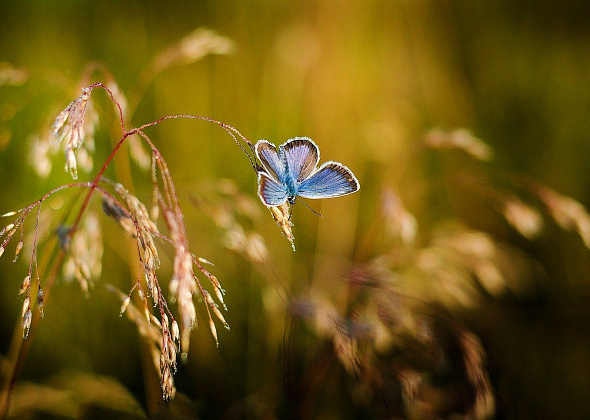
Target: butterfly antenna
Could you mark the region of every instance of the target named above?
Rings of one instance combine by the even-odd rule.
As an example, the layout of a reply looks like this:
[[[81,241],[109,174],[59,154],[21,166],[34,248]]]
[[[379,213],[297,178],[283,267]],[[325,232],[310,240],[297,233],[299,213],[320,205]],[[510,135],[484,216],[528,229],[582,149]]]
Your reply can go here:
[[[252,166],[256,172],[259,172],[261,167],[257,164],[256,160],[252,158],[252,157],[248,152],[243,145],[236,140],[236,143],[242,150],[246,155],[248,158]]]
[[[301,202],[310,210],[315,214],[320,217],[324,217],[320,213],[316,211],[308,205],[302,200],[300,199],[299,201]]]
[[[226,131],[234,140],[235,142],[242,150],[246,155],[255,171],[258,172],[260,166],[257,164],[255,156],[255,146],[242,134],[237,129],[230,125],[216,122],[216,121],[205,118],[206,119],[217,123],[221,125]],[[251,156],[246,149],[240,142],[236,136],[236,135],[249,146],[251,152],[253,156]]]

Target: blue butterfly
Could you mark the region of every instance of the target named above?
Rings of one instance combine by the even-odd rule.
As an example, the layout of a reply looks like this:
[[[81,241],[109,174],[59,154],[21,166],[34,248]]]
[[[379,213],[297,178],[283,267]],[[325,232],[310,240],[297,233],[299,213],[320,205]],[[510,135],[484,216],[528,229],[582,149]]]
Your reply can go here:
[[[278,206],[285,203],[294,204],[297,196],[314,199],[337,197],[353,193],[359,190],[360,184],[349,168],[337,162],[330,161],[324,163],[317,169],[320,155],[318,146],[310,139],[305,137],[299,137],[288,140],[277,148],[271,143],[265,140],[259,140],[255,146],[255,152],[264,168],[258,172],[258,194],[263,203],[268,206]]]

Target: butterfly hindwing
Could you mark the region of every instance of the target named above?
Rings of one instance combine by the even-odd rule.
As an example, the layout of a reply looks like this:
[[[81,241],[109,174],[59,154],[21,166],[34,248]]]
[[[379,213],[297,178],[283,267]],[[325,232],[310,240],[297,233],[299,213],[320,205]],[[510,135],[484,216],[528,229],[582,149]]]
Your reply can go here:
[[[302,181],[298,186],[297,195],[306,198],[316,199],[323,198],[332,198],[353,193],[359,190],[360,184],[352,172],[345,166],[337,162],[326,162],[312,175],[308,178]]]
[[[318,146],[310,139],[306,137],[298,137],[289,140],[279,147],[279,158],[284,158],[290,174],[296,182],[301,182],[310,176],[316,168],[319,161],[320,155]]]
[[[259,140],[255,146],[256,155],[263,165],[269,175],[276,180],[284,179],[285,168],[278,155],[275,145],[265,140]]]
[[[264,172],[259,172],[258,177],[258,195],[265,205],[270,206],[278,206],[284,203],[287,199],[287,189],[285,183],[279,183]]]

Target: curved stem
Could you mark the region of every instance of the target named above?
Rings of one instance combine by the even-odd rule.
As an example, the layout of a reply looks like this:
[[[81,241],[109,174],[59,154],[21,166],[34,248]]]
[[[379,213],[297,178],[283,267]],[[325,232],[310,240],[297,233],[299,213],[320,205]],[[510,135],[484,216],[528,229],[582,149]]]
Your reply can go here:
[[[254,145],[234,127],[211,118],[187,114],[169,115],[131,130],[127,131],[121,106],[114,96],[113,92],[103,84],[98,81],[87,88],[91,90],[98,87],[106,90],[117,109],[121,128],[123,135],[110,153],[92,182],[73,183],[55,188],[34,203],[22,209],[21,215],[16,219],[22,222],[26,216],[36,205],[40,206],[49,197],[57,192],[67,188],[78,187],[88,187],[89,189],[76,215],[68,235],[72,237],[75,233],[88,206],[93,194],[97,189],[108,195],[99,185],[102,177],[107,168],[127,138],[136,134],[144,135],[142,131],[146,128],[152,127],[166,120],[183,118],[203,120],[214,123],[222,127],[233,139],[249,158],[251,164],[255,171],[259,168],[254,159],[240,142],[240,140],[247,144],[254,156]],[[24,340],[20,326],[20,321],[15,327],[8,354],[7,370],[2,373],[0,388],[0,419],[4,419],[8,413],[11,390],[22,369],[32,343],[32,340],[41,316],[39,311],[33,311],[32,319],[28,339]],[[60,249],[47,277],[44,287],[44,300],[47,301],[66,254],[64,250]],[[149,141],[151,147],[159,156],[159,153],[153,144]],[[37,273],[46,271],[43,266]],[[56,240],[51,247],[56,247]],[[52,248],[48,254],[53,254]]]

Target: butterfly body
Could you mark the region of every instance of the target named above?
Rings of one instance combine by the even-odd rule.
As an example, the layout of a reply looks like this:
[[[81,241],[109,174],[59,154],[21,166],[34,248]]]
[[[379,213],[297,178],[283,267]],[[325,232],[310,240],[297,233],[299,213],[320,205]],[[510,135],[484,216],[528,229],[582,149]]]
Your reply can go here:
[[[319,156],[319,148],[310,138],[300,137],[289,140],[277,148],[272,144],[265,140],[258,141],[255,146],[256,154],[264,169],[259,171],[258,180],[259,184],[258,195],[266,206],[278,206],[286,202],[294,204],[297,196],[315,199],[337,197],[358,191],[360,184],[352,172],[345,166],[337,162],[326,162],[318,168]]]

